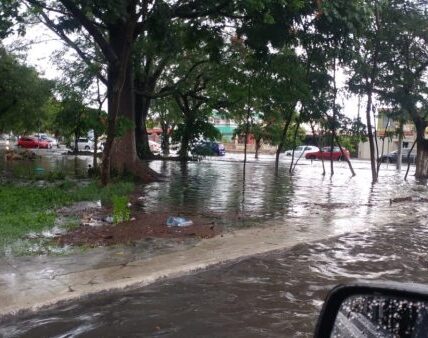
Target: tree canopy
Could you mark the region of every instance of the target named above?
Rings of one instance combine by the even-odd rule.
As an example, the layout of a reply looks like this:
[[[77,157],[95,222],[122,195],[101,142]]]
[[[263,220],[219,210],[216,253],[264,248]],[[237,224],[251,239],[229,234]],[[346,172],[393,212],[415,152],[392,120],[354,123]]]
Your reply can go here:
[[[19,133],[37,131],[41,128],[49,113],[50,100],[52,96],[53,83],[45,79],[41,78],[35,69],[25,65],[16,57],[8,53],[4,48],[0,47],[0,130],[9,132],[12,131]]]

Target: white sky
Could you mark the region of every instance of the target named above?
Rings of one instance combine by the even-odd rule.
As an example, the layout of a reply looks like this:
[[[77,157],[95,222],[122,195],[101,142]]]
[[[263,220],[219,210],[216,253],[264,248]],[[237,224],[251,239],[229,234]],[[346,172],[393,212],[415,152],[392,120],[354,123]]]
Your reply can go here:
[[[63,44],[56,35],[44,26],[41,24],[28,29],[25,38],[14,36],[10,37],[4,40],[4,44],[9,47],[13,46],[16,43],[28,44],[28,42],[34,42],[28,46],[26,62],[33,66],[45,77],[49,79],[59,78],[61,74],[52,61],[51,57],[55,51],[61,49]],[[345,97],[341,90],[344,86],[346,79],[346,77],[343,72],[338,72],[337,76],[339,93],[338,96],[338,103],[342,106],[342,110],[346,116],[352,118],[357,117],[358,109],[358,98],[354,95],[348,98]],[[362,106],[361,115],[363,111]]]

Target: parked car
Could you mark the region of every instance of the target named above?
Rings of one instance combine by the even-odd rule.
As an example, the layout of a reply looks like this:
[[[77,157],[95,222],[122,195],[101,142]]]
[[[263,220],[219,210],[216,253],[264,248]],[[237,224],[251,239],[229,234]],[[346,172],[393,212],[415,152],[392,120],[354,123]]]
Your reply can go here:
[[[331,152],[331,148],[330,146],[322,148],[320,151],[306,154],[305,157],[307,159],[319,159],[330,160],[331,157],[334,160],[339,160],[348,159],[350,158],[350,154],[348,150],[346,148],[342,147],[343,151],[343,154],[338,146],[333,148],[333,152]]]
[[[224,156],[226,152],[225,153],[225,148],[223,144],[217,142],[211,141],[202,141],[197,143],[192,147],[191,151],[192,155],[211,156]]]
[[[55,138],[51,137],[46,134],[37,134],[33,136],[36,137],[42,140],[46,141],[50,143],[52,147],[58,147],[59,145],[58,140]]]
[[[84,150],[88,151],[94,148],[94,142],[88,138],[79,138],[77,143],[78,149],[79,150]]]
[[[381,158],[381,162],[397,163],[398,154],[398,150],[396,150],[382,156]],[[409,153],[409,149],[403,149],[402,152],[402,162],[407,163],[409,159],[409,163],[414,163],[416,159],[416,154],[412,152],[410,153],[410,157],[408,158]]]
[[[20,137],[17,143],[18,147],[27,148],[44,148],[49,149],[47,148],[52,148],[52,145],[48,142],[44,140],[36,138],[37,137],[29,137],[23,136],[25,137]]]
[[[0,144],[5,145],[7,147],[8,147],[13,143],[17,141],[16,137],[14,135],[4,134],[0,134]]]
[[[309,153],[318,152],[320,149],[318,147],[310,145],[301,145],[303,146],[298,146],[294,151],[294,158],[298,158],[303,157],[307,154]],[[292,156],[293,152],[293,150],[287,150],[285,153],[286,156]]]

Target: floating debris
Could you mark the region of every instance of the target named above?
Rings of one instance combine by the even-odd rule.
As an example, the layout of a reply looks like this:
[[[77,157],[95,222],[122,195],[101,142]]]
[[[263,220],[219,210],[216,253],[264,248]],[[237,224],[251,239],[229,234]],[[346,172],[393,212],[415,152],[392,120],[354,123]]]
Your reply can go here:
[[[183,217],[177,217],[169,216],[166,223],[167,226],[171,227],[175,226],[176,227],[185,227],[193,225],[193,222],[189,219],[187,219]]]

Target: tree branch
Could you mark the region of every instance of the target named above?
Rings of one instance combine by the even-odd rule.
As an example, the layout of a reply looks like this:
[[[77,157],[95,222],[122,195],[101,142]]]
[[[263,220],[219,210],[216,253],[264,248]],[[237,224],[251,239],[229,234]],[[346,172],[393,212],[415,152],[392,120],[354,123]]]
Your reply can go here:
[[[199,2],[196,1],[192,3],[183,5],[177,4],[171,9],[171,17],[176,17],[189,19],[202,17],[216,14],[220,14],[229,18],[244,18],[244,16],[241,17],[237,15],[233,15],[230,11],[222,12],[222,10],[225,10],[230,3],[230,0],[226,0],[221,2],[215,7],[206,9],[201,9],[197,7],[200,5],[206,5],[207,2],[204,0]]]
[[[75,19],[81,23],[81,24],[88,32],[94,39],[96,43],[100,46],[100,48],[107,60],[111,63],[116,63],[119,59],[118,57],[104,36],[99,30],[94,23],[90,21],[86,15],[76,6],[73,0],[59,0],[68,11],[72,14]],[[33,0],[27,0],[30,1],[35,1]]]
[[[55,24],[47,15],[47,14],[42,11],[41,10],[40,15],[44,20],[40,19],[41,22],[45,24],[48,28],[63,40],[68,45],[76,51],[76,52],[86,64],[90,67],[94,66],[92,62],[89,58],[80,48],[77,44],[73,41],[60,29]],[[98,73],[97,76],[106,86],[107,84],[107,78],[103,77],[101,73]]]

